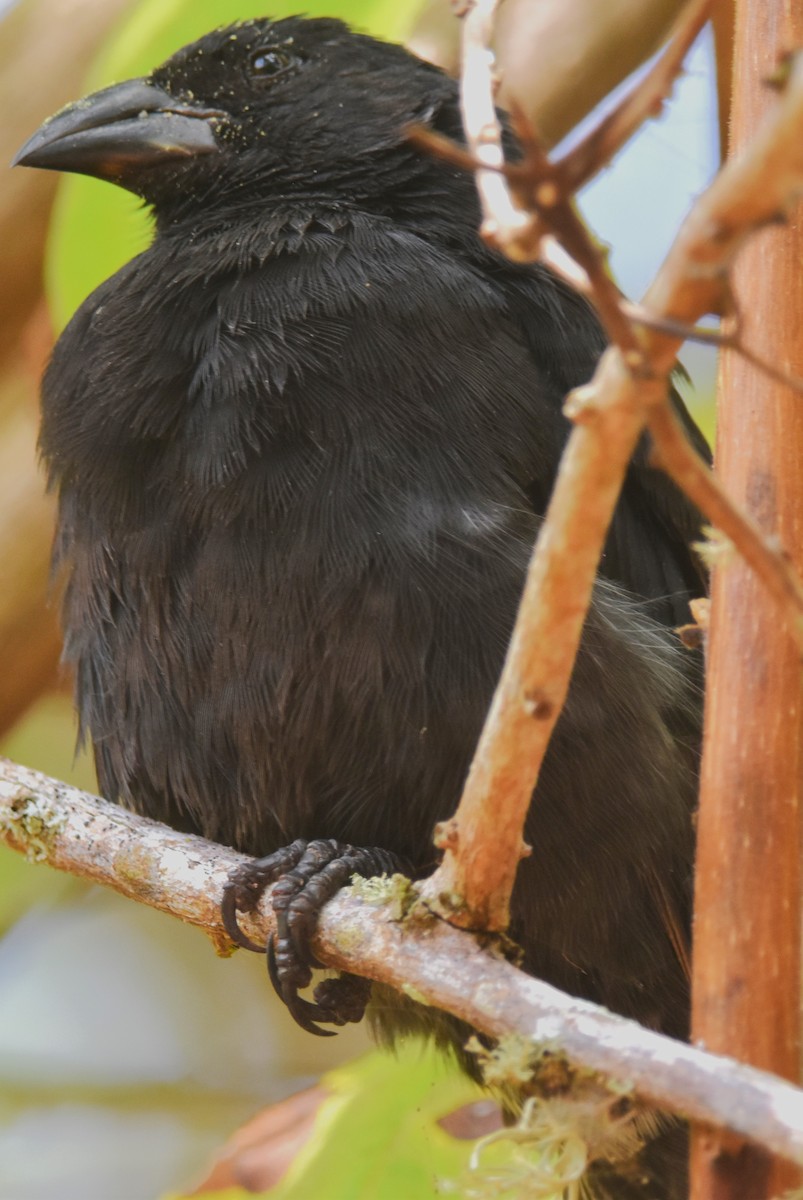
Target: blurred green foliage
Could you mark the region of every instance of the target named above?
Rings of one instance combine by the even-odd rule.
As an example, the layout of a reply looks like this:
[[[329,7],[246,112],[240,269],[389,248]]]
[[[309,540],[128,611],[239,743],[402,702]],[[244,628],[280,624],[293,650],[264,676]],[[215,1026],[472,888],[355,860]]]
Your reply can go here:
[[[322,1076],[321,1085],[331,1093],[316,1114],[313,1131],[280,1183],[266,1194],[273,1200],[403,1200],[437,1200],[464,1172],[473,1143],[455,1138],[437,1123],[441,1118],[463,1106],[488,1098],[433,1050],[409,1044],[393,1056],[375,1052]],[[245,1193],[235,1188],[210,1194],[210,1200],[243,1200]]]

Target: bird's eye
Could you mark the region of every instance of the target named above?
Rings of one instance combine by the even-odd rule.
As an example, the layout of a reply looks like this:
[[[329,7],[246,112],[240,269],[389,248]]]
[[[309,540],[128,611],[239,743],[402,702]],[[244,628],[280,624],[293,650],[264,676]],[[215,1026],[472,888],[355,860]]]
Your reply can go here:
[[[261,79],[277,75],[293,65],[298,60],[286,50],[275,48],[257,50],[253,53],[249,61],[249,73],[252,77]]]

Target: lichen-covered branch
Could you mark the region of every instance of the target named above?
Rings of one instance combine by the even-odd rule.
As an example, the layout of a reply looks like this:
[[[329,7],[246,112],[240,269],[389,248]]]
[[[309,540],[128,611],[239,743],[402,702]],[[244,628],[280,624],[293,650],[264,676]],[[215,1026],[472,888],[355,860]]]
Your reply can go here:
[[[679,1043],[523,974],[491,950],[481,948],[473,937],[433,917],[401,920],[392,882],[386,887],[347,889],[325,907],[313,947],[324,963],[380,980],[461,1017],[478,1030],[496,1039],[513,1032],[563,1053],[577,1065],[602,1074],[639,1099],[713,1126],[725,1127],[803,1165],[803,1091],[765,1073]],[[223,949],[227,945],[218,911],[228,873],[243,861],[243,856],[197,837],[179,833],[37,773],[0,759],[0,837],[15,849],[55,867],[92,880],[206,930]],[[264,942],[274,925],[265,903],[257,915],[242,918],[243,927],[254,940]]]

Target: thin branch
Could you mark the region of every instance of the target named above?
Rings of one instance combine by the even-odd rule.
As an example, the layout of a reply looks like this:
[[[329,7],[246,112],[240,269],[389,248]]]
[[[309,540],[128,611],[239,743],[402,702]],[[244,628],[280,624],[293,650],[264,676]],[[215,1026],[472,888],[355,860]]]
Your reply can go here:
[[[642,305],[627,299],[616,290],[619,297],[618,306],[621,316],[636,325],[669,335],[682,341],[690,341],[733,350],[769,377],[803,395],[803,378],[784,370],[756,352],[741,340],[741,324],[728,331],[703,327],[650,312]],[[556,235],[549,232],[540,219],[529,227],[529,241],[518,235],[515,259],[526,258],[525,251],[549,266],[553,272],[589,299],[595,299],[595,286],[585,268],[569,255]],[[482,166],[471,154],[448,138],[417,126],[409,126],[408,137],[412,144],[440,159],[463,170],[475,172]],[[509,174],[516,169],[504,167],[502,173]],[[599,286],[599,277],[594,281]]]
[[[501,127],[494,102],[496,87],[494,72],[495,59],[491,44],[495,14],[500,0],[475,0],[464,16],[462,38],[462,69],[460,85],[461,108],[464,128],[471,157],[480,165],[476,171],[476,180],[483,217],[481,232],[484,237],[502,240],[506,243],[514,243],[531,228],[532,218],[515,203],[501,168],[504,164]]]
[[[729,160],[690,211],[643,302],[643,307],[661,317],[691,324],[706,313],[719,313],[730,310],[728,273],[745,240],[759,228],[784,219],[803,192],[803,139],[799,136],[803,123],[803,53],[796,53],[787,60],[785,88],[756,136],[740,155]],[[660,357],[659,370],[669,356],[674,356],[679,338],[667,337]]]
[[[681,13],[668,45],[647,73],[609,114],[577,145],[556,163],[565,189],[569,193],[579,191],[599,170],[608,165],[613,157],[636,132],[645,121],[659,115],[682,68],[685,58],[711,14],[713,0],[693,0]]]
[[[803,191],[803,53],[797,52],[786,61],[784,93],[744,153],[728,162],[692,209],[643,301],[643,308],[659,317],[691,324],[704,314],[732,308],[728,271],[749,234],[784,217]],[[756,524],[725,496],[704,464],[673,426],[671,414],[654,411],[650,417],[650,425],[663,466],[691,496],[713,524],[720,526],[786,612],[799,645],[803,645],[803,587],[784,552],[762,535]],[[657,371],[668,369],[678,350],[678,338],[655,333],[648,335],[652,348],[650,357]]]
[[[429,902],[456,924],[498,930],[508,925],[508,905],[522,848],[522,830],[541,763],[564,700],[589,603],[602,548],[627,467],[645,421],[645,402],[661,403],[663,384],[633,377],[615,348],[607,350],[590,385],[573,393],[570,415],[576,424],[563,455],[549,508],[531,561],[518,616],[504,666],[456,814],[440,831],[435,841],[446,851],[441,866],[421,887]]]
[[[524,155],[522,164],[509,167],[508,172],[521,198],[537,215],[542,245],[544,235],[550,231],[567,255],[584,271],[588,279],[588,287],[609,339],[626,354],[630,369],[636,372],[644,370],[644,363],[640,341],[632,325],[622,313],[620,291],[608,272],[605,257],[576,209],[573,193],[564,187],[559,170],[549,159],[544,144],[521,110],[512,105],[511,118]],[[520,258],[520,247],[516,246],[515,258]],[[507,252],[509,248],[497,242],[499,248]]]
[[[790,560],[764,536],[759,526],[728,497],[712,472],[692,448],[676,416],[668,406],[664,405],[652,410],[648,424],[654,443],[656,464],[665,470],[705,514],[716,528],[727,536],[781,607],[789,612],[797,612],[798,639],[803,645],[803,587]]]
[[[474,0],[464,12],[462,47],[461,108],[469,152],[460,152],[459,166],[469,164],[475,173],[482,214],[481,236],[516,261],[532,261],[539,257],[541,240],[550,225],[560,235],[553,216],[545,228],[538,219],[541,206],[569,201],[577,189],[608,162],[612,154],[651,116],[668,93],[687,52],[707,18],[712,0],[695,0],[682,14],[672,41],[655,66],[610,115],[565,158],[552,163],[522,108],[512,99],[510,105],[525,152],[522,163],[506,164],[502,144],[502,128],[494,105],[498,83],[492,46],[494,22],[500,0]],[[559,215],[565,251],[575,257],[571,243],[580,241],[581,257],[576,260],[591,274],[598,272],[599,252],[588,253],[583,244],[588,236],[569,203]],[[619,320],[616,305],[603,305],[602,316],[612,340],[628,339],[627,325]],[[419,131],[414,140],[453,162],[459,162],[445,139]],[[507,180],[527,197],[523,205]],[[609,291],[602,280],[595,281],[602,296]]]
[[[470,936],[436,919],[401,921],[393,901],[374,903],[361,888],[347,889],[325,907],[314,943],[315,953],[330,966],[363,974],[456,1014],[495,1040],[516,1030],[538,1046],[549,1044],[581,1066],[602,1074],[644,1101],[708,1124],[727,1128],[803,1165],[803,1091],[765,1073],[674,1041],[523,974]],[[122,894],[204,929],[224,949],[226,945],[219,914],[223,886],[231,870],[244,861],[243,856],[197,837],[183,834],[0,758],[0,834],[10,847],[55,867],[109,886]],[[268,902],[258,914],[241,920],[250,937],[263,942],[275,926]]]
[[[660,317],[646,311],[641,305],[623,299],[622,307],[625,314],[636,324],[701,344],[714,346],[720,349],[731,349],[768,377],[798,393],[803,395],[803,378],[779,367],[744,343],[742,339],[741,323],[737,323],[732,329],[725,330],[686,324],[670,318]]]
[[[617,301],[619,293],[605,271],[600,255],[574,210],[571,197],[656,110],[656,106],[669,92],[687,52],[706,20],[712,0],[696,0],[682,14],[669,47],[647,75],[581,144],[559,161],[552,163],[538,134],[514,99],[510,107],[525,155],[521,163],[506,164],[502,144],[502,131],[495,105],[497,83],[492,42],[495,15],[501,0],[478,0],[466,10],[463,26],[461,105],[468,150],[431,131],[411,126],[409,140],[428,152],[475,175],[482,214],[481,236],[516,261],[546,261],[576,288],[595,294],[610,339],[639,352],[628,323],[621,318]],[[514,197],[510,182],[526,194],[525,207]],[[545,222],[539,219],[541,207],[552,209]],[[553,227],[561,245],[549,231]]]
[[[506,927],[518,862],[523,852],[522,829],[550,736],[564,702],[606,534],[633,450],[648,421],[665,466],[681,487],[690,486],[694,498],[712,522],[724,521],[736,548],[756,567],[769,590],[780,601],[803,645],[803,590],[785,556],[727,501],[690,445],[679,450],[668,413],[668,378],[683,338],[644,328],[635,354],[630,339],[606,351],[590,384],[569,396],[565,412],[576,424],[567,444],[553,495],[537,543],[505,665],[456,814],[439,832],[438,843],[445,851],[442,864],[422,888],[430,903],[456,924],[494,929]],[[803,189],[803,54],[789,59],[785,91],[746,154],[728,163],[688,216],[643,305],[654,317],[690,324],[727,306],[727,271],[749,233],[784,214]],[[542,222],[550,221],[559,240],[589,273],[597,302],[601,259],[588,235],[567,245],[565,216],[571,205],[559,196],[555,205],[538,207]],[[538,155],[541,149],[531,142],[527,152]],[[645,376],[635,380],[634,366]]]

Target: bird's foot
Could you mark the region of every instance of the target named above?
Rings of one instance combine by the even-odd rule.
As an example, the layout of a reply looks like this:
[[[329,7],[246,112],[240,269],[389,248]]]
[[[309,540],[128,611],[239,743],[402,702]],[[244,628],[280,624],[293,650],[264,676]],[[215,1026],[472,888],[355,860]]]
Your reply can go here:
[[[332,1036],[335,1031],[321,1028],[319,1023],[341,1025],[361,1020],[370,995],[370,982],[347,973],[323,981],[314,989],[314,1004],[297,994],[311,983],[313,969],[322,966],[309,948],[321,908],[355,875],[373,876],[405,869],[398,857],[381,849],[354,847],[331,839],[306,842],[302,838],[269,856],[246,863],[232,872],[226,886],[221,912],[226,931],[236,944],[258,952],[267,951],[268,969],[274,988],[300,1027],[319,1036]],[[266,888],[275,883],[271,898],[278,928],[265,949],[252,941],[239,928],[236,914],[254,912]]]

